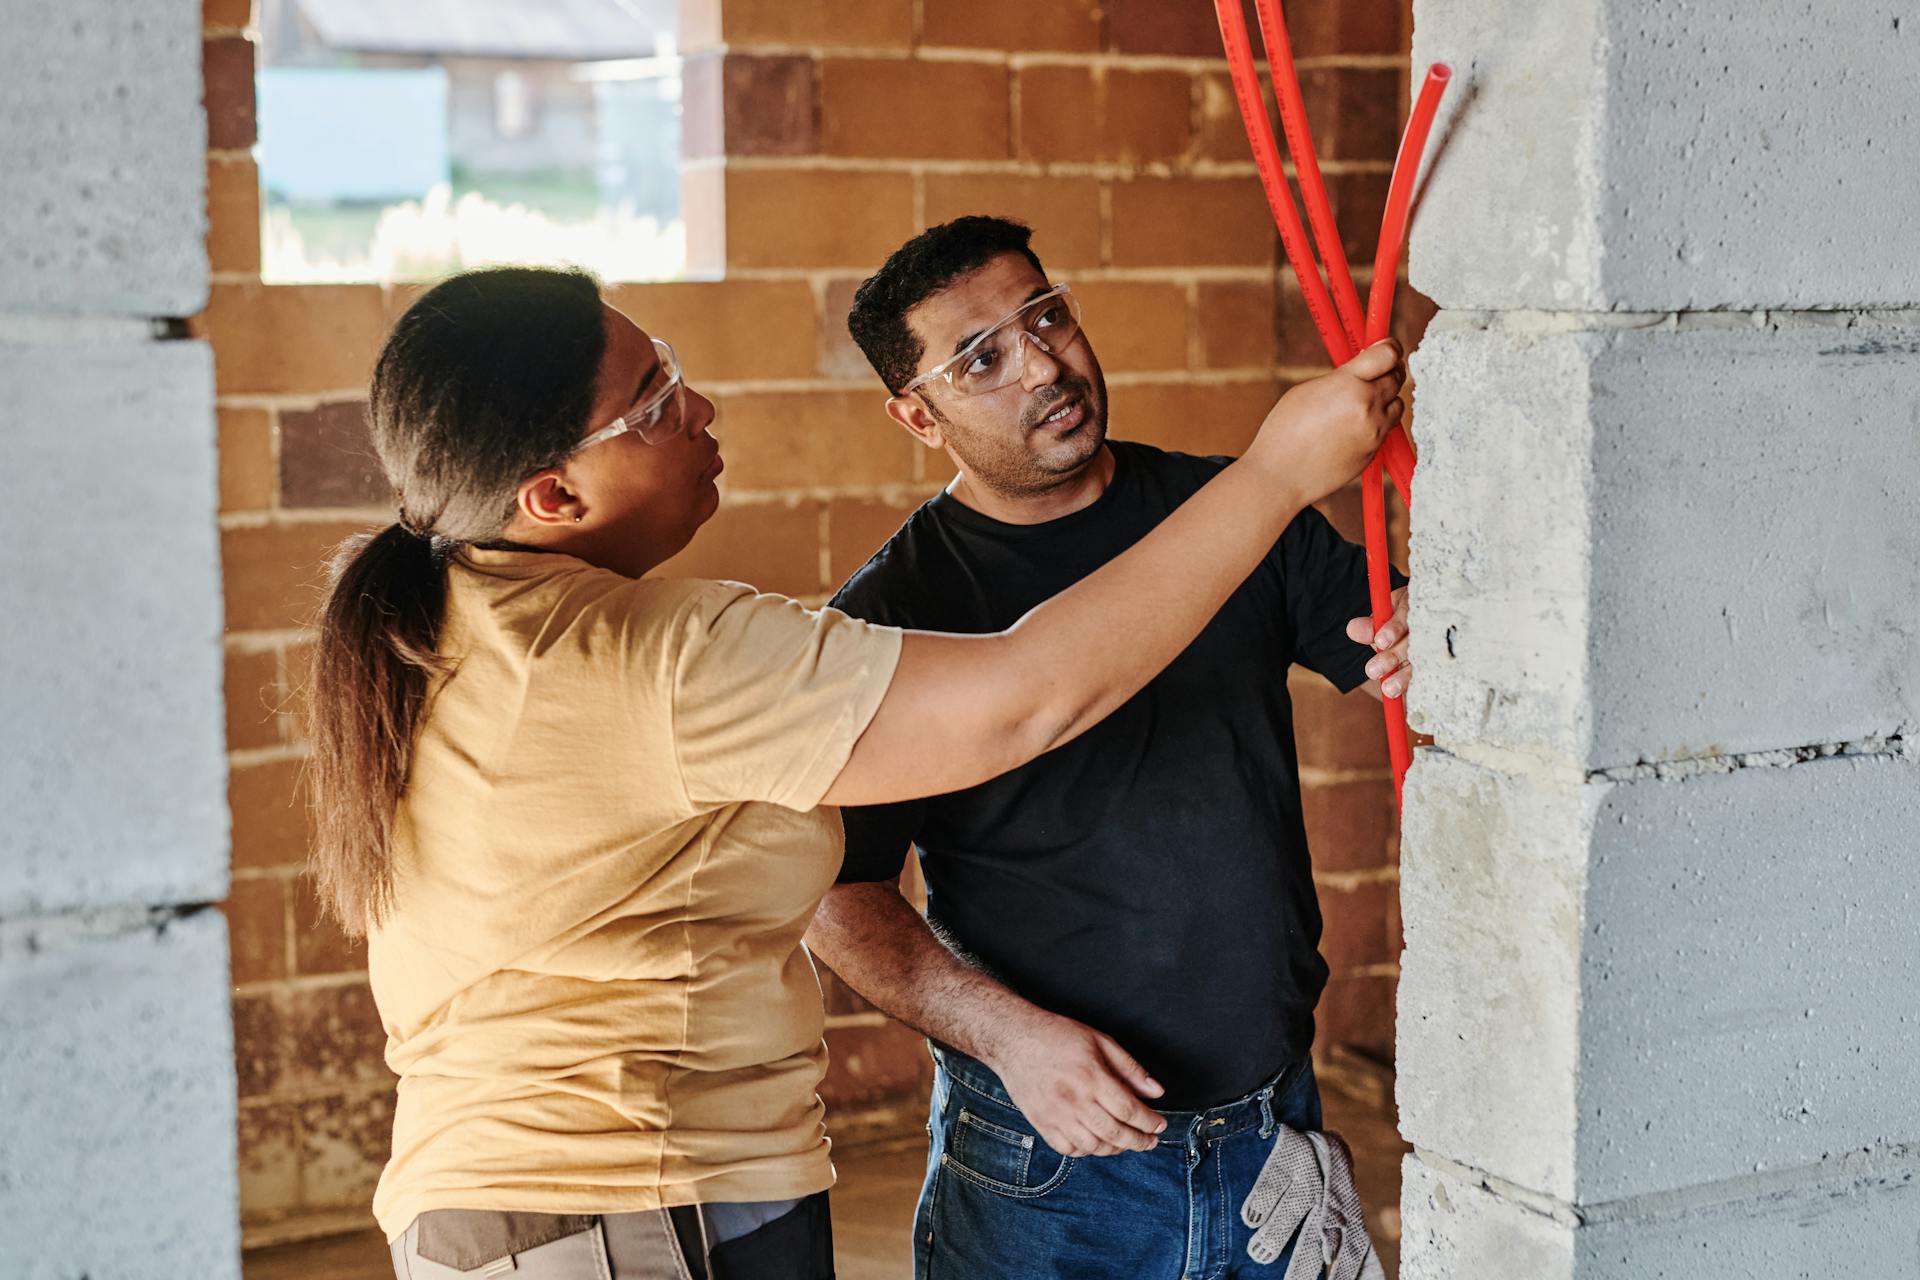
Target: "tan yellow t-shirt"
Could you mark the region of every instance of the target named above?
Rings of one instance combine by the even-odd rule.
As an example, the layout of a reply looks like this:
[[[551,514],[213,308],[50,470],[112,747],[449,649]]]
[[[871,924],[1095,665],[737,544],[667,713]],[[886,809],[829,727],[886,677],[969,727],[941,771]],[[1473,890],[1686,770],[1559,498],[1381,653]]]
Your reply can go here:
[[[899,656],[901,634],[726,582],[630,579],[563,555],[473,550],[453,560],[440,650],[455,665],[436,685],[396,821],[397,908],[370,939],[371,984],[388,1036],[387,1062],[400,1077],[392,1156],[375,1195],[374,1212],[390,1238],[429,1208],[612,1213],[699,1202],[781,1199],[813,1194],[833,1182],[817,1089],[826,1064],[818,980],[800,940],[843,855],[838,811],[815,808],[883,699]]]

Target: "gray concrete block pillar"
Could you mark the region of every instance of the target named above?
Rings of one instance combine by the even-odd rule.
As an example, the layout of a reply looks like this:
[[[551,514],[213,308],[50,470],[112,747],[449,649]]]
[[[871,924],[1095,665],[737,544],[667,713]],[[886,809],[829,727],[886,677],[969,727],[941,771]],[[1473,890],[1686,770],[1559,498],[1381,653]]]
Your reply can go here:
[[[0,1272],[17,1277],[239,1277],[235,1112],[226,930],[213,904],[226,896],[228,849],[212,360],[206,345],[177,337],[207,297],[200,5],[194,0],[6,0],[0,13],[0,351],[0,435],[8,458],[7,608],[0,612],[0,934]]]
[[[1412,537],[1415,726],[1436,736],[1408,777],[1402,856],[1406,948],[1399,998],[1399,1100],[1409,1156],[1402,1203],[1404,1277],[1920,1276],[1920,746],[1920,256],[1900,249],[1920,195],[1920,19],[1903,0],[1808,6],[1779,0],[1416,1],[1415,63],[1450,61],[1457,76],[1412,242],[1412,281],[1444,307],[1414,361],[1421,455]]]

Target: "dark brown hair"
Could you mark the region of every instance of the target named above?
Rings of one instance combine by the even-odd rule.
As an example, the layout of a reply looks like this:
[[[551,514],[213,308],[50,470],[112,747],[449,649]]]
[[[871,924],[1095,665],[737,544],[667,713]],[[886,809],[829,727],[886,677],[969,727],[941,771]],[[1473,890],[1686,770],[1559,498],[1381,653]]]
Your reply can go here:
[[[399,518],[382,531],[350,537],[335,553],[306,703],[313,750],[308,777],[317,830],[310,865],[322,902],[351,935],[380,923],[395,901],[392,827],[434,678],[447,668],[436,649],[446,604],[448,557],[461,546],[499,539],[511,516],[520,479],[561,461],[585,433],[606,340],[598,284],[584,273],[536,268],[496,268],[458,275],[426,291],[402,315],[387,338],[372,376],[368,412],[372,442],[399,502]]]
[[[1031,231],[1025,224],[1009,219],[971,214],[927,229],[901,245],[856,291],[848,319],[849,332],[891,394],[911,380],[923,353],[921,340],[908,327],[906,316],[913,308],[1004,254],[1020,254],[1044,276],[1044,269],[1030,247]]]

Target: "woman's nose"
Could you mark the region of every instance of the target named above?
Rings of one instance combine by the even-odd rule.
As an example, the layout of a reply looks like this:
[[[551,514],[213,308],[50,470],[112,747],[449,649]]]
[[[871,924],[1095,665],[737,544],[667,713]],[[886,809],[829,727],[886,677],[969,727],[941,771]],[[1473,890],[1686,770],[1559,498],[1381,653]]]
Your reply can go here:
[[[701,393],[688,389],[688,396],[691,402],[687,435],[691,437],[697,437],[706,431],[717,418],[717,409],[713,402]]]

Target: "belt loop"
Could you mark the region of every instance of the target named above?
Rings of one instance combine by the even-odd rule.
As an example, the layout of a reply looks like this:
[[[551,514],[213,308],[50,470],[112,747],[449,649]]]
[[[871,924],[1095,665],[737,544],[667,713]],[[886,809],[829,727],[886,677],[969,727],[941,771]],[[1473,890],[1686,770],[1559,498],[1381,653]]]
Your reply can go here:
[[[946,1054],[930,1042],[928,1046],[930,1055],[936,1068],[935,1087],[939,1095],[940,1108],[943,1115],[949,1105],[951,1094],[952,1067]]]
[[[1271,1139],[1277,1126],[1272,1102],[1274,1087],[1270,1085],[1261,1089],[1258,1095],[1262,1122],[1259,1136],[1264,1140]]]

